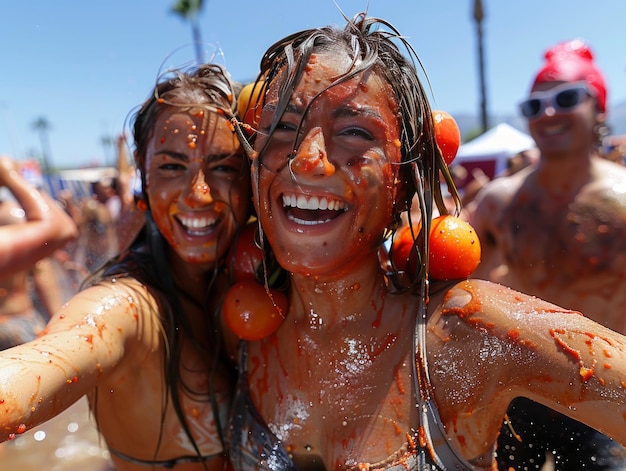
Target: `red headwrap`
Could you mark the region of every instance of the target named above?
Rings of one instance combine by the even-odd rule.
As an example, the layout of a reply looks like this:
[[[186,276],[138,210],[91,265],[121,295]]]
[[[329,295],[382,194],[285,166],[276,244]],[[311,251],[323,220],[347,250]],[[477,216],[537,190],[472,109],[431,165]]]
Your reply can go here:
[[[587,44],[579,39],[560,43],[547,50],[545,54],[546,63],[538,73],[533,83],[533,90],[538,83],[557,81],[586,81],[595,98],[600,111],[605,113],[607,92],[605,81],[601,72],[594,64],[593,55]]]

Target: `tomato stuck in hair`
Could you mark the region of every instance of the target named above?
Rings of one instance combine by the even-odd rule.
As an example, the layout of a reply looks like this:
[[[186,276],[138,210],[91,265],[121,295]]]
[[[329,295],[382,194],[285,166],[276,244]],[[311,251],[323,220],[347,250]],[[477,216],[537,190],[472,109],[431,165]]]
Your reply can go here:
[[[454,118],[447,112],[439,110],[433,110],[432,114],[435,127],[435,136],[437,144],[447,165],[450,165],[456,156],[460,145],[461,137],[459,128]]]
[[[414,235],[416,238],[421,228],[421,222],[413,225],[413,232],[410,225],[405,225],[398,230],[394,237],[392,253],[392,257],[393,265],[400,271],[414,273],[417,267],[417,255],[413,248],[414,246]]]
[[[443,280],[467,278],[474,272],[480,262],[481,248],[477,234],[470,224],[455,216],[446,215],[434,218],[431,224],[429,248],[429,276],[434,279]],[[392,256],[393,263],[397,270],[414,274],[417,268],[417,255],[413,249],[414,239],[420,231],[420,224],[414,224],[412,232],[410,226],[405,226],[398,230],[394,237]]]
[[[429,276],[434,279],[443,280],[466,278],[472,274],[480,263],[481,247],[478,237],[473,227],[465,221],[457,217],[449,215],[445,215],[434,218],[431,224],[429,244]]]
[[[288,305],[287,297],[283,292],[272,289],[267,290],[263,285],[253,280],[246,280],[235,284],[227,291],[222,308],[222,316],[227,327],[241,339],[249,341],[256,341],[271,335],[280,327],[287,313]]]
[[[263,252],[256,242],[257,224],[255,221],[249,223],[240,230],[235,241],[231,247],[228,258],[229,268],[232,282],[237,282],[245,280],[255,280],[257,271],[262,262],[263,256]]]
[[[239,119],[253,129],[256,129],[259,125],[262,108],[261,91],[263,87],[263,82],[253,82],[244,86],[241,91],[238,98],[238,109]]]

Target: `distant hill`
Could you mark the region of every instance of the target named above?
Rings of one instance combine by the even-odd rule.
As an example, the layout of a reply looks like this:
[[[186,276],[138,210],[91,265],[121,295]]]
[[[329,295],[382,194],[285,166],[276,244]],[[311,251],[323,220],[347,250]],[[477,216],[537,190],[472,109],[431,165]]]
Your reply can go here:
[[[478,116],[467,114],[454,114],[454,117],[459,127],[463,142],[467,142],[470,137],[475,137],[480,134],[481,126],[480,120]],[[608,110],[608,122],[611,129],[611,134],[618,135],[626,135],[626,102],[614,106]],[[527,124],[525,119],[517,115],[490,116],[490,127],[504,122],[524,132],[528,132]]]

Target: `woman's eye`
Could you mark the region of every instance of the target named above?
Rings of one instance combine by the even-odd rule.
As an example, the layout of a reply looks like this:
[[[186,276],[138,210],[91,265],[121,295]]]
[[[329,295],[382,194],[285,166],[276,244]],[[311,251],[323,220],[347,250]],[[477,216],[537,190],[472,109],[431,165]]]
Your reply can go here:
[[[161,170],[168,171],[181,171],[185,170],[185,166],[182,165],[178,163],[166,163],[159,166],[160,171]]]
[[[281,121],[277,124],[276,129],[276,131],[295,131],[296,129],[296,125],[288,122],[282,121]]]
[[[340,135],[353,137],[357,137],[369,140],[373,140],[374,138],[371,132],[359,127],[351,127],[344,130],[340,132]]]
[[[215,171],[223,173],[236,173],[240,171],[240,168],[233,165],[223,164],[222,165],[218,165],[212,168],[213,171]]]

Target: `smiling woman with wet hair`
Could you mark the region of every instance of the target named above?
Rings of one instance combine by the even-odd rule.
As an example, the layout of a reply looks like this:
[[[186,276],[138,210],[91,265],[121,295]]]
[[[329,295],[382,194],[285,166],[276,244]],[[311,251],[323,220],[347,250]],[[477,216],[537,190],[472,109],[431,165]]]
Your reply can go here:
[[[228,433],[231,460],[236,470],[495,469],[494,448],[509,403],[515,396],[525,395],[600,429],[625,443],[626,390],[622,381],[626,374],[626,338],[596,324],[581,315],[489,282],[474,280],[430,280],[428,274],[429,228],[434,206],[445,215],[439,179],[440,172],[456,194],[434,136],[434,124],[425,91],[418,76],[413,49],[388,22],[359,14],[343,28],[327,27],[296,33],[272,45],[261,61],[262,111],[251,151],[253,192],[262,242],[289,275],[285,289],[290,303],[279,328],[263,339],[241,343],[239,376]],[[398,226],[402,212],[411,211],[411,201],[417,201],[422,227],[414,232],[417,269],[402,273],[394,265],[386,271],[379,258],[381,244]],[[268,274],[265,283],[270,290],[279,288]]]
[[[250,212],[249,164],[229,122],[237,110],[236,98],[240,88],[220,65],[209,64],[187,71],[175,71],[161,80],[134,118],[135,159],[142,176],[142,190],[138,206],[145,216],[145,225],[128,250],[105,266],[52,318],[43,334],[34,341],[1,353],[0,360],[0,398],[4,407],[0,420],[0,439],[5,440],[53,417],[86,394],[117,471],[150,469],[223,470],[227,464],[221,429],[227,417],[232,390],[233,369],[223,355],[221,337],[214,313],[226,281],[225,268],[228,249]]]

